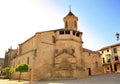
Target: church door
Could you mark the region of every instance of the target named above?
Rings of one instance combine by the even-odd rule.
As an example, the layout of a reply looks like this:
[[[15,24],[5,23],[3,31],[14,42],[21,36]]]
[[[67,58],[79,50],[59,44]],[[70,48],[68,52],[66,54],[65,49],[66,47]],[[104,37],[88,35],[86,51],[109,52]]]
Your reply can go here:
[[[88,75],[91,76],[91,68],[88,68]]]

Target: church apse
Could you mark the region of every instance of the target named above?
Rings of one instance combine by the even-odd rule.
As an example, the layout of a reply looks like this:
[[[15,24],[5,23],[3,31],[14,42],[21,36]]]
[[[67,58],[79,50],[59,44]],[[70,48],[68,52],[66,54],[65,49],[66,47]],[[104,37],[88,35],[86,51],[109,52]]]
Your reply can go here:
[[[69,50],[65,49],[61,50],[59,50],[58,52],[58,49],[55,55],[55,59],[54,72],[54,77],[57,78],[75,78],[73,77],[74,75],[75,69],[76,67],[75,66],[76,62],[74,54],[73,55],[73,51],[72,49],[70,53]]]

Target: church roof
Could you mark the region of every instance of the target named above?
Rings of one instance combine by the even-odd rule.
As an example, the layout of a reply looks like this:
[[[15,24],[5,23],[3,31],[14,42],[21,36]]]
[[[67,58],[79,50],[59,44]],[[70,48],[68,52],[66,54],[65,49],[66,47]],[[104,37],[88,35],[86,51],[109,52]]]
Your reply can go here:
[[[75,16],[71,11],[66,15],[69,16]]]
[[[70,10],[69,12],[65,17],[69,16],[73,16],[76,17]]]
[[[47,32],[55,31],[53,32],[59,31],[70,30],[68,31],[72,30],[70,31],[75,31],[82,34],[82,32],[76,30],[70,29],[61,28],[59,29],[50,30],[46,31],[36,32],[34,36],[31,37],[22,43],[20,43],[23,44],[32,38],[34,38],[36,34]],[[19,44],[19,45],[20,45],[20,44]]]
[[[111,45],[101,48],[99,51],[101,50],[105,50],[106,49],[115,47],[120,46],[120,43],[115,44]]]

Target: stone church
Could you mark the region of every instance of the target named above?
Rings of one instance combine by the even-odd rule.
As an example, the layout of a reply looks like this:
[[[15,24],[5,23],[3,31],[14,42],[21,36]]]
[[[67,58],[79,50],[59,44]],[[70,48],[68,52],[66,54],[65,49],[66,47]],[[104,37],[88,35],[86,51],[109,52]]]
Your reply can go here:
[[[9,49],[9,51],[7,51],[5,55],[5,59],[8,58],[10,58],[8,66],[12,68],[14,68],[18,65],[22,63],[25,63],[29,65],[29,67],[30,71],[22,74],[22,79],[29,80],[31,74],[33,78],[33,80],[45,80],[54,79],[52,80],[61,79],[72,79],[84,77],[92,75],[96,75],[101,74],[103,73],[102,68],[102,64],[100,55],[98,51],[94,51],[83,48],[82,44],[83,44],[82,38],[82,34],[84,34],[80,31],[78,31],[78,17],[74,15],[70,10],[67,15],[63,18],[64,23],[64,27],[63,29],[59,29],[41,32],[37,32],[36,34],[24,42],[18,45],[20,46],[15,50],[13,52],[12,49]],[[18,77],[19,72],[18,74],[17,72],[12,74],[12,78],[17,79],[18,79],[19,75]],[[8,54],[11,52],[13,54]]]

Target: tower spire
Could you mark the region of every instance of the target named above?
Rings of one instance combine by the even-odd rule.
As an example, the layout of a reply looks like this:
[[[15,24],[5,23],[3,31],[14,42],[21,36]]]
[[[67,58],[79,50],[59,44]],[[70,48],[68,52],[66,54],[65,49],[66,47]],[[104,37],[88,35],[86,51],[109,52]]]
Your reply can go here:
[[[69,5],[69,12],[71,12],[71,5]]]
[[[70,29],[77,30],[77,25],[78,17],[75,16],[71,11],[71,5],[69,5],[69,13],[63,18],[64,24],[64,28]]]

